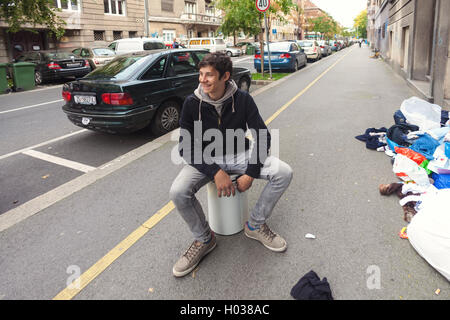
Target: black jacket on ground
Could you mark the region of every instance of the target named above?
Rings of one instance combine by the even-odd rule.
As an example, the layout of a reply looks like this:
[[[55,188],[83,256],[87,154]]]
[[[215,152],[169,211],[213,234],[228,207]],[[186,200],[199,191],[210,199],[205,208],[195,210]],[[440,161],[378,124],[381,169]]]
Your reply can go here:
[[[221,115],[220,117],[214,106],[204,101],[200,101],[198,97],[192,94],[185,99],[181,112],[180,125],[180,129],[179,152],[186,162],[213,180],[215,175],[220,169],[219,164],[206,162],[202,153],[208,145],[214,141],[205,141],[202,137],[206,130],[211,129],[220,129],[223,139],[223,150],[226,151],[226,147],[227,139],[226,130],[231,129],[235,130],[242,129],[244,133],[247,129],[256,129],[256,133],[252,133],[255,145],[250,156],[251,160],[246,170],[246,174],[255,178],[259,177],[261,167],[267,157],[270,146],[270,134],[265,124],[260,115],[257,107],[253,99],[250,94],[238,89],[233,96],[226,100],[223,106]],[[201,140],[195,143],[194,130],[194,123],[201,118],[202,131]],[[194,154],[201,151],[202,156],[200,163],[194,163]],[[188,130],[190,137],[190,143],[184,139],[183,130]],[[239,141],[245,144],[245,150],[248,150],[250,143],[246,137],[244,141]],[[238,142],[235,136],[235,144],[234,155],[238,152]],[[264,129],[265,134],[258,134],[260,129]],[[258,152],[258,149],[265,150],[267,152]],[[201,116],[199,111],[201,103]],[[190,152],[185,152],[188,148]],[[216,156],[213,152],[211,156]]]

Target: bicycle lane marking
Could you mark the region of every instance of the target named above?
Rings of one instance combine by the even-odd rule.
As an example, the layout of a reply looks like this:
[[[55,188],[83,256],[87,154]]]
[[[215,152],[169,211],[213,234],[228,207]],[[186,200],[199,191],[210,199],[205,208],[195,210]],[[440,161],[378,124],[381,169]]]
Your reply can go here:
[[[74,288],[70,285],[64,289],[53,298],[53,300],[71,300],[87,286],[92,281],[117,259],[127,250],[130,248],[140,239],[175,208],[174,203],[170,201],[154,214],[145,222],[141,225],[93,265],[72,283],[79,283],[78,287]],[[317,77],[306,87],[279,109],[270,117],[265,122],[267,126],[270,123],[277,117],[301,96],[305,93],[319,80],[351,52],[355,49],[352,49],[333,64],[321,74]]]

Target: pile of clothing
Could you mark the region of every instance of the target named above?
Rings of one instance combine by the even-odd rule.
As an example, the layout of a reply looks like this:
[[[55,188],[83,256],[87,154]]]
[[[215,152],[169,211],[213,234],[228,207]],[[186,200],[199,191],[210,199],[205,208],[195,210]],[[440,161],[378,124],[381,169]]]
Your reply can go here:
[[[403,209],[404,219],[409,224],[406,230],[407,238],[418,253],[450,281],[450,129],[449,112],[444,110],[439,106],[415,97],[403,101],[401,108],[394,113],[394,120],[395,124],[388,128],[369,128],[363,135],[355,136],[358,140],[366,142],[366,148],[384,152],[392,159],[393,171],[400,181],[379,186],[379,192],[383,195],[395,194],[400,198],[399,202]]]

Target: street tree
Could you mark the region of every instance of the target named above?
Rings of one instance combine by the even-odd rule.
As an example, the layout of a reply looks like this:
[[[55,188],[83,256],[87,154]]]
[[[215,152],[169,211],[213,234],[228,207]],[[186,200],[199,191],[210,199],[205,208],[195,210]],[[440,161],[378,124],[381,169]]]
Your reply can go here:
[[[366,38],[367,38],[367,25],[368,21],[367,14],[367,10],[363,10],[354,20],[354,29],[355,27],[357,37]]]
[[[304,20],[304,11],[298,4],[298,0],[297,1],[297,3],[294,3],[290,13],[290,16],[292,20],[297,27],[297,38],[299,41],[301,37],[300,36],[302,28],[303,30]]]
[[[221,26],[218,30],[226,36],[234,35],[242,32],[247,35],[254,36],[258,36],[260,43],[262,72],[264,77],[264,46],[263,35],[264,21],[263,14],[256,9],[255,0],[216,0],[214,4],[216,8],[224,12],[223,21]],[[276,19],[280,21],[286,21],[285,16],[287,16],[293,6],[292,0],[271,0],[270,8],[266,12],[268,23],[268,30],[271,30],[270,21]]]
[[[8,32],[14,33],[24,29],[35,31],[38,26],[48,28],[59,40],[64,34],[64,28],[65,22],[55,13],[60,10],[56,8],[55,9],[53,0],[0,0],[0,20],[4,20],[8,26]],[[68,0],[60,0],[63,2]]]
[[[332,38],[335,34],[339,33],[338,26],[337,22],[330,16],[328,15],[323,15],[325,16],[321,16],[314,18],[312,18],[308,19],[309,30],[307,31],[312,31],[316,33],[320,33],[322,37],[328,40],[328,39]]]

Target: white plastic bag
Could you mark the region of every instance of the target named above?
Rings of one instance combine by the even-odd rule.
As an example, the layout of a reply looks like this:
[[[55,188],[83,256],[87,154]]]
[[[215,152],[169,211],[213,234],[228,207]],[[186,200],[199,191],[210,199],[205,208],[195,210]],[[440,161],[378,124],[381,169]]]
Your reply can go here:
[[[407,233],[409,241],[416,251],[433,267],[443,275],[450,281],[450,208],[449,204],[450,194],[450,189],[442,189],[435,192],[430,191],[422,195],[422,202],[419,207],[418,211],[412,219],[407,228]]]
[[[430,103],[424,100],[417,97],[411,97],[411,98],[404,100],[401,105],[400,110],[403,114],[409,124],[417,125],[421,131],[424,131],[437,128],[440,128],[441,114],[441,110],[442,108],[438,105]]]
[[[418,165],[412,160],[405,156],[401,154],[396,154],[393,166],[393,172],[404,181],[413,181],[420,186],[429,187],[430,183],[426,170]]]

